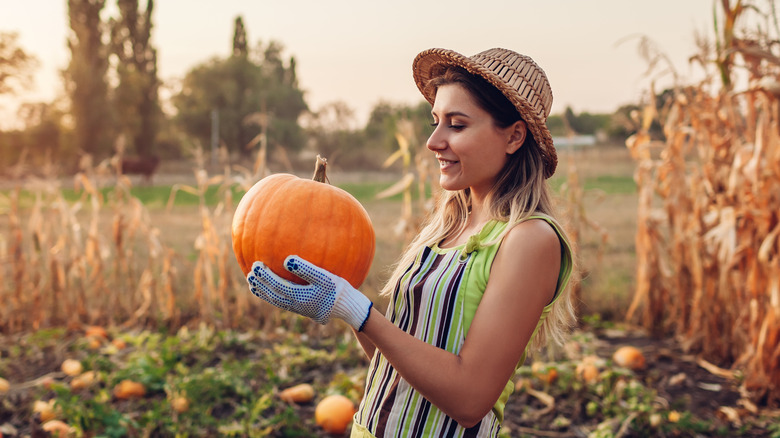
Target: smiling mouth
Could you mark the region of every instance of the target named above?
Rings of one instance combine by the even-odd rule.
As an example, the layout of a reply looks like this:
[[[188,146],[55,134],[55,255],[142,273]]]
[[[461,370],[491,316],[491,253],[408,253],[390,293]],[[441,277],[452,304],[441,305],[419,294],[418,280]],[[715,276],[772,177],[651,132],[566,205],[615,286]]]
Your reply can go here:
[[[457,163],[459,161],[453,161],[440,158],[438,160],[440,164],[441,167],[444,167],[453,164]]]

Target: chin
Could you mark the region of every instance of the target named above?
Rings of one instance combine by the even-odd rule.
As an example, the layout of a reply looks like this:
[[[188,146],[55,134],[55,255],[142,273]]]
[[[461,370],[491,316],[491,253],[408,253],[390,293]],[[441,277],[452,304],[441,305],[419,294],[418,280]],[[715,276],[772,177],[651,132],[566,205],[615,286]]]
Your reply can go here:
[[[461,190],[467,188],[460,185],[462,184],[457,184],[456,182],[440,179],[440,185],[442,189],[449,191],[456,191]]]

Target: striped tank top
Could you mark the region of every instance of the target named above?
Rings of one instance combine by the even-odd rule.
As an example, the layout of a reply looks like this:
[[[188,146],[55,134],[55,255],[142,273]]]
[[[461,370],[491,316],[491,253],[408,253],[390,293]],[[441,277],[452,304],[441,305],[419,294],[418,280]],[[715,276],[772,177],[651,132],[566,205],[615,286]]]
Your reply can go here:
[[[466,244],[453,248],[441,249],[437,245],[422,248],[413,263],[400,278],[386,312],[387,318],[399,328],[428,343],[458,355],[486,287],[491,265],[501,243],[497,239],[506,228],[507,222],[490,221],[478,234],[471,237]],[[351,437],[497,437],[503,418],[504,405],[514,388],[513,375],[492,410],[476,425],[467,429],[443,413],[406,382],[377,349],[369,366],[364,396],[354,419]],[[543,216],[531,216],[546,220],[557,232],[561,241],[562,259],[557,292],[554,300],[544,308],[533,338],[562,290],[566,287],[572,267],[572,254],[568,243],[553,221]],[[524,364],[526,351],[517,366]]]

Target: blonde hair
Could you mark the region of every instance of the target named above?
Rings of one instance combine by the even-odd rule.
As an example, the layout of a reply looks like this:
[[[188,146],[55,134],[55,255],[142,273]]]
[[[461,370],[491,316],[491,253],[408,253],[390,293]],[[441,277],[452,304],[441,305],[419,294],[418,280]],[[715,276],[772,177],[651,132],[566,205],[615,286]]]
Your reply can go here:
[[[495,242],[485,243],[491,245],[501,240],[512,228],[532,215],[544,215],[564,234],[560,237],[568,242],[564,229],[555,218],[553,200],[543,172],[544,165],[540,149],[532,135],[527,135],[523,146],[511,156],[500,173],[485,202],[490,218],[509,224]],[[415,260],[421,248],[433,245],[448,237],[457,235],[464,230],[467,216],[471,206],[471,195],[469,189],[454,191],[443,191],[438,204],[425,220],[420,231],[403,252],[382,292],[383,296],[390,296],[406,270]],[[478,104],[492,115],[496,124],[507,126],[521,119],[516,109],[498,90],[483,79],[457,67],[453,67],[431,80],[428,86],[437,88],[448,83],[462,85],[475,99]],[[533,350],[539,349],[548,342],[563,343],[575,320],[575,313],[568,286],[559,292],[548,316],[528,346]]]

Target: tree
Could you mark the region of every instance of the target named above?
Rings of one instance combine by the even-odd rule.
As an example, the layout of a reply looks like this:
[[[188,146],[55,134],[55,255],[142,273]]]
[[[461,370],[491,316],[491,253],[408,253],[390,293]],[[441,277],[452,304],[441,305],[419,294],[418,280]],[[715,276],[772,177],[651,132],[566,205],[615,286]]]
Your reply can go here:
[[[62,112],[53,104],[38,102],[36,103],[22,103],[18,108],[17,117],[21,125],[21,129],[6,131],[0,131],[0,170],[15,168],[9,173],[13,178],[29,174],[35,174],[39,175],[59,170],[72,164],[67,160],[62,149]]]
[[[308,111],[308,106],[304,99],[304,93],[299,87],[296,70],[296,61],[294,57],[290,57],[286,66],[282,58],[284,48],[282,44],[272,40],[264,49],[259,45],[257,52],[263,55],[256,61],[261,68],[260,99],[262,105],[268,109],[270,115],[269,138],[269,144],[273,146],[279,146],[292,151],[297,151],[301,149],[305,141],[302,129],[297,121],[303,112]]]
[[[147,0],[145,9],[139,12],[139,0],[118,0],[119,18],[110,20],[112,53],[117,59],[116,73],[119,81],[114,93],[113,105],[117,113],[122,115],[117,121],[120,132],[126,136],[134,152],[141,156],[151,156],[155,150],[155,143],[162,116],[159,100],[159,84],[157,65],[157,52],[151,43],[152,25],[153,0]]]
[[[215,58],[194,68],[184,76],[180,92],[171,99],[178,111],[176,119],[184,131],[204,145],[210,144],[212,111],[218,114],[219,138],[228,150],[246,156],[251,152],[247,147],[260,132],[260,127],[251,122],[251,115],[264,111],[269,121],[267,134],[269,146],[279,146],[291,151],[297,151],[303,146],[304,138],[297,118],[308,109],[297,83],[294,58],[290,59],[286,66],[281,57],[283,49],[279,43],[272,42],[264,47],[261,43],[245,56],[231,56],[226,59]]]
[[[553,137],[560,136],[562,137],[568,135],[567,131],[566,124],[562,115],[552,114],[547,118],[546,124],[550,132]]]
[[[21,48],[17,44],[18,34],[5,32],[0,32],[0,95],[5,94],[13,94],[20,88],[27,87],[32,81],[32,70],[36,67],[37,62],[36,58],[28,54]]]
[[[640,108],[638,105],[632,104],[620,106],[612,115],[607,133],[610,138],[623,141],[631,135],[637,132],[640,122],[637,115],[638,115]]]
[[[246,122],[246,116],[254,111],[265,111],[265,102],[259,101],[246,91],[251,88],[261,73],[249,59],[249,53],[247,45],[247,34],[242,17],[238,16],[235,20],[232,56],[227,61],[228,76],[234,79],[235,85],[233,95],[234,107],[238,110],[236,116],[230,119],[234,121],[228,129],[235,132],[236,142],[240,145],[248,145],[262,127]],[[242,148],[242,153],[247,153],[246,148]]]
[[[242,17],[238,16],[235,20],[234,25],[233,49],[232,53],[234,57],[235,56],[245,57],[248,55],[247,36],[244,26]]]
[[[605,131],[608,127],[611,116],[607,114],[594,114],[587,112],[582,112],[576,116],[571,107],[566,107],[563,117],[567,127],[572,130],[575,134],[586,135],[594,135],[601,131]]]
[[[100,14],[105,5],[105,0],[68,0],[68,9],[71,31],[68,37],[68,46],[71,52],[71,60],[65,73],[67,90],[71,100],[71,111],[74,122],[74,140],[79,149],[96,157],[106,156],[111,153],[111,138],[113,122],[109,105],[107,75],[109,65],[107,47],[103,40],[104,29],[101,21]]]
[[[27,147],[34,152],[30,158],[30,162],[40,168],[50,165],[69,166],[73,163],[66,159],[62,143],[62,120],[63,116],[60,110],[53,104],[39,102],[37,103],[25,103],[20,106],[18,112],[19,119],[23,121]]]
[[[566,134],[568,135],[572,133],[579,134],[576,127],[577,124],[576,117],[573,110],[570,106],[567,106],[562,117],[564,122],[564,126],[566,127]]]
[[[415,147],[426,141],[432,130],[430,125],[432,121],[430,104],[424,100],[416,105],[395,105],[385,102],[380,102],[374,106],[370,114],[369,119],[364,129],[364,134],[369,148],[379,148],[385,153],[390,153],[397,148],[396,132],[398,131],[398,121],[403,120],[410,120],[414,129],[413,138],[408,139]]]
[[[309,137],[312,141],[313,149],[318,153],[332,162],[339,163],[339,157],[362,145],[358,133],[350,127],[354,121],[354,111],[342,101],[336,101],[322,106],[316,112],[312,112],[307,116],[306,126]]]

